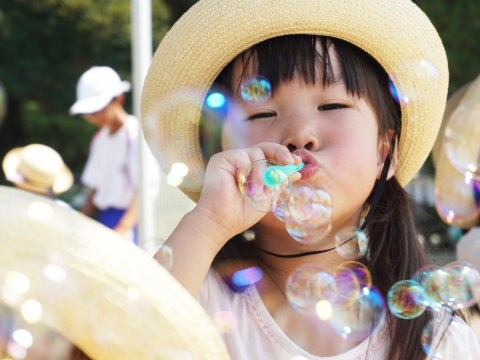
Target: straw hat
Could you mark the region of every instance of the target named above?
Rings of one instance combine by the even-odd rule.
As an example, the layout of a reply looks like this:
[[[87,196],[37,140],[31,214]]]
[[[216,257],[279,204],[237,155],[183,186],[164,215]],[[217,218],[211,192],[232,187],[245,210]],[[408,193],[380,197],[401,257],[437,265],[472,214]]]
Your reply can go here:
[[[464,175],[454,168],[447,156],[445,151],[443,142],[445,129],[452,115],[459,106],[480,97],[480,76],[478,76],[475,81],[465,85],[454,93],[448,100],[440,130],[432,151],[432,157],[435,168],[435,187],[437,194],[441,185],[448,178],[458,177],[460,182],[464,180]],[[468,219],[460,217],[446,219],[446,215],[441,211],[437,211],[444,222],[464,229],[468,229],[478,224],[478,217],[480,214],[480,208],[478,212],[475,216]],[[469,206],[465,203],[465,198],[458,194],[459,189],[453,186],[451,187],[442,189],[444,197],[460,204],[463,202],[464,207]],[[474,197],[470,201],[475,202]]]
[[[171,164],[179,162],[186,164],[190,170],[179,188],[193,200],[197,202],[203,185],[204,170],[200,148],[198,127],[202,103],[210,86],[223,68],[238,55],[256,44],[270,38],[292,34],[307,34],[331,36],[345,40],[359,47],[374,57],[392,77],[395,87],[404,96],[401,100],[407,106],[402,106],[402,134],[399,144],[397,177],[402,185],[406,185],[423,164],[435,140],[444,110],[448,85],[448,70],[446,54],[437,32],[425,14],[410,0],[264,0],[200,0],[173,26],[156,51],[145,82],[142,98],[142,121],[146,140],[166,172],[170,171]],[[423,67],[432,69],[433,76],[422,77]],[[183,89],[193,89],[195,94],[189,95]],[[158,116],[158,106],[162,108],[162,117]]]
[[[33,144],[20,148],[16,148],[8,152],[5,157],[2,164],[3,170],[7,179],[12,182],[18,187],[28,191],[46,195],[51,191],[55,194],[59,194],[65,192],[72,186],[74,179],[71,171],[64,163],[60,155],[53,149],[47,146],[39,144]]]
[[[9,187],[0,186],[0,196],[2,203],[0,210],[0,301],[14,309],[22,309],[22,313],[32,321],[33,315],[39,315],[41,322],[62,335],[80,348],[92,359],[124,360],[167,359],[228,360],[228,355],[215,327],[205,312],[192,296],[163,268],[139,248],[123,240],[118,234],[81,214],[58,205],[46,198]],[[23,307],[29,299],[40,303],[41,313],[32,306],[27,314]],[[15,283],[15,275],[20,281]]]

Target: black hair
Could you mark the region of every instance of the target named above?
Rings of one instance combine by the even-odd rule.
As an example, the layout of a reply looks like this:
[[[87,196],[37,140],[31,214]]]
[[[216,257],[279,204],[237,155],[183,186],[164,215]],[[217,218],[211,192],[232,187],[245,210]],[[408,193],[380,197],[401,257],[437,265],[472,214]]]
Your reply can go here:
[[[293,80],[296,76],[306,84],[312,85],[319,81],[325,86],[344,80],[349,95],[353,98],[364,98],[372,108],[378,121],[379,136],[385,137],[388,130],[393,130],[399,140],[401,136],[401,107],[390,94],[388,75],[381,65],[370,55],[356,46],[343,40],[324,36],[304,35],[289,35],[270,39],[258,44],[241,54],[227,65],[218,76],[214,84],[236,93],[239,89],[232,89],[235,82],[241,83],[249,75],[248,70],[267,78],[270,82],[273,97],[281,84]],[[367,227],[369,238],[368,257],[361,260],[370,270],[373,282],[385,299],[391,286],[399,281],[411,278],[415,271],[427,264],[426,255],[418,239],[411,210],[411,199],[394,175],[386,184],[377,209],[373,214]],[[390,345],[387,360],[405,359],[419,360],[427,358],[421,346],[422,329],[432,317],[429,311],[414,319],[406,320],[395,317],[389,313],[387,317]],[[213,267],[226,261],[260,261],[258,252],[243,235],[239,234],[227,242],[217,255],[213,263]],[[221,122],[203,118],[200,124],[200,140],[202,150],[206,163],[210,157],[221,150]],[[343,79],[335,77],[332,64],[333,51],[340,64]],[[242,64],[243,70],[239,79],[233,79],[233,69],[236,63]],[[371,202],[372,194],[366,201]],[[392,157],[393,149],[389,149]]]

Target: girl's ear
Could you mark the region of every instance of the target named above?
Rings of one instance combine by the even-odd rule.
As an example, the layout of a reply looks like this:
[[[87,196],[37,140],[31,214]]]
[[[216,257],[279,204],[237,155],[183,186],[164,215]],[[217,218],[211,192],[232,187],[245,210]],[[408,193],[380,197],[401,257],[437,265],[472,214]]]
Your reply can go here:
[[[378,143],[377,170],[377,174],[376,179],[379,180],[383,169],[383,166],[387,157],[389,154],[393,136],[394,136],[394,130],[388,130],[384,137],[380,138]],[[387,174],[387,181],[394,176],[396,171],[397,163],[398,136],[396,137],[395,146],[389,170]]]

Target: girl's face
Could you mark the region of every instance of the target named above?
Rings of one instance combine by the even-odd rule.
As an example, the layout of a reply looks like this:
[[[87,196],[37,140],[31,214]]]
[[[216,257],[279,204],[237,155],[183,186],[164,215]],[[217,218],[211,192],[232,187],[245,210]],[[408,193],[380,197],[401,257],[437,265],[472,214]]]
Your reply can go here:
[[[374,112],[365,99],[350,97],[342,78],[340,64],[333,50],[331,56],[336,79],[340,79],[337,83],[324,87],[321,80],[316,81],[316,85],[308,85],[298,79],[280,85],[274,96],[262,105],[251,105],[245,102],[238,93],[234,97],[247,119],[227,119],[222,130],[222,150],[250,147],[262,142],[271,142],[280,144],[290,149],[290,151],[301,156],[305,163],[314,165],[302,175],[305,181],[317,184],[331,195],[333,203],[333,224],[336,229],[349,225],[357,226],[363,206],[373,187],[383,160],[383,142],[379,136],[378,124]],[[242,63],[238,60],[233,71],[233,89],[239,89],[238,80],[242,72]],[[271,214],[269,214],[261,221],[266,225],[278,227],[285,226]]]

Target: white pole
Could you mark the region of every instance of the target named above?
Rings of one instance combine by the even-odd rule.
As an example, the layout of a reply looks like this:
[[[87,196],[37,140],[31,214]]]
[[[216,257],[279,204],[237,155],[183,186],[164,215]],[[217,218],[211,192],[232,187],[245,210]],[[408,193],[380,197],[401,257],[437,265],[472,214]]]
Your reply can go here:
[[[142,87],[152,58],[152,23],[151,0],[131,0],[131,18],[132,40],[133,109],[134,115],[141,119],[140,107]],[[151,191],[149,170],[152,171],[147,165],[147,155],[149,151],[143,135],[142,129],[140,127],[139,166],[139,184],[138,189],[139,211],[139,220],[138,224],[139,236],[139,245],[143,248],[149,247],[148,243],[153,242],[156,236],[155,225],[155,218],[156,196],[148,196]]]

